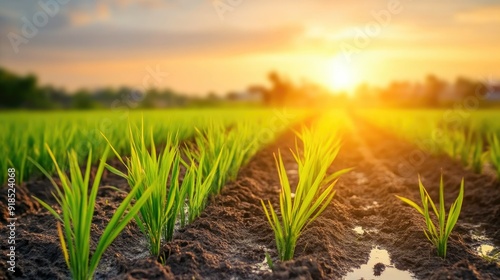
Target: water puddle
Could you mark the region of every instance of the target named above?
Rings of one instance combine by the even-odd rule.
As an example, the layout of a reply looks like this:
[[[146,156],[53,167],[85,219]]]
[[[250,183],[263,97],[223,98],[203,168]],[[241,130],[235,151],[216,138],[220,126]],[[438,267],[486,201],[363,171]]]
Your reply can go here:
[[[359,226],[357,226],[352,229],[352,230],[357,233],[357,234],[362,235],[366,232],[367,233],[376,233],[374,234],[378,233],[378,230],[376,229],[363,229],[363,227]]]
[[[411,272],[397,269],[392,263],[389,254],[387,250],[380,249],[377,245],[371,250],[367,264],[361,265],[360,269],[355,269],[347,274],[343,279],[346,280],[357,280],[361,279],[368,280],[372,279],[377,280],[391,280],[395,279],[400,280],[415,280],[417,279]]]
[[[265,273],[271,273],[272,271],[267,262],[266,258],[264,257],[263,261],[256,264],[252,265],[251,271],[256,274]]]
[[[270,273],[272,272],[272,270],[269,265],[265,256],[263,257],[263,261],[252,265],[251,268],[251,272],[255,274]],[[265,252],[267,252],[270,250],[265,246],[260,246],[259,244],[258,248]]]
[[[354,231],[358,234],[363,235],[364,233],[365,232],[361,226],[357,226],[353,228],[353,232]]]
[[[186,201],[183,207],[184,217],[184,224],[187,225],[189,221],[189,216],[188,218],[189,212],[189,207],[186,199]],[[174,226],[174,231],[176,231],[176,232],[181,229],[181,222],[177,219]]]
[[[372,201],[374,202],[370,205],[364,206],[361,208],[366,211],[367,210],[374,208],[379,207],[379,205],[377,201]]]
[[[474,242],[472,246],[476,251],[478,255],[488,261],[493,262],[500,262],[500,248],[496,247],[491,239],[487,237],[484,233],[479,231],[479,226],[472,226],[470,233],[471,237]]]

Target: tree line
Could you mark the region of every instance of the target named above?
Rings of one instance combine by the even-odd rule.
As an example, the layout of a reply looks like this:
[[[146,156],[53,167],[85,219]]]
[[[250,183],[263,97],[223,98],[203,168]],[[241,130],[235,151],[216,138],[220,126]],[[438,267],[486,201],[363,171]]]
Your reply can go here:
[[[342,106],[350,105],[367,106],[426,107],[451,106],[454,102],[469,97],[484,97],[488,91],[488,84],[462,77],[457,78],[453,83],[449,83],[431,74],[422,82],[395,81],[384,87],[374,87],[367,84],[360,85],[353,93],[341,92],[334,92],[322,86],[310,82],[294,83],[283,75],[276,72],[269,72],[268,77],[270,86],[252,85],[239,92],[234,91],[221,95],[212,92],[204,96],[191,96],[168,89],[162,89],[152,88],[142,92],[127,87],[111,88],[103,88],[91,91],[86,89],[81,89],[71,92],[49,85],[40,85],[36,76],[32,74],[21,76],[0,67],[0,90],[1,96],[0,109],[88,109],[111,108],[125,96],[135,92],[139,98],[133,108],[159,108],[197,106],[212,106],[238,103],[265,106]]]

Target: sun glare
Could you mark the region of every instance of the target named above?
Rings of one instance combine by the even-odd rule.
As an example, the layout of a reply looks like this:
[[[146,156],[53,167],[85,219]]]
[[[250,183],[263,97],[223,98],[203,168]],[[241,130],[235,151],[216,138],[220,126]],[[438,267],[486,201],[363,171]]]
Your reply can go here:
[[[356,81],[354,71],[352,65],[347,60],[342,57],[335,57],[332,61],[329,66],[330,67],[329,72],[329,82],[328,80],[329,85],[333,90],[348,91],[353,89],[356,85]]]

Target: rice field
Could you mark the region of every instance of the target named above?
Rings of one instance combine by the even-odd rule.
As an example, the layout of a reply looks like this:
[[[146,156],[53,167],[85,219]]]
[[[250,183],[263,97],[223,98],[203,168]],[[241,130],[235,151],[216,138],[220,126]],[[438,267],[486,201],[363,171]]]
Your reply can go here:
[[[0,180],[2,184],[2,236],[13,236],[2,241],[3,263],[0,278],[4,279],[373,279],[500,279],[500,111],[454,112],[435,110],[379,110],[348,112],[340,110],[324,111],[261,109],[195,109],[118,112],[103,111],[83,112],[2,112],[0,116],[2,151]]]

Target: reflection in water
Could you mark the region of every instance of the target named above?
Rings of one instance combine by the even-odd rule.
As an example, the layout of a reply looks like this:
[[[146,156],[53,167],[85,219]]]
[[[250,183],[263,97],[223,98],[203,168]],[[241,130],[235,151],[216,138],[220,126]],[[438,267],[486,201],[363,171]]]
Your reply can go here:
[[[382,280],[386,279],[389,280],[397,279],[398,280],[414,280],[418,279],[410,272],[397,269],[391,262],[389,254],[387,250],[380,249],[376,247],[371,250],[367,264],[361,265],[360,269],[355,269],[347,274],[343,279],[348,280],[357,280],[362,279],[367,280],[371,279]]]
[[[356,233],[361,235],[365,233],[363,232],[365,232],[361,226],[357,226],[353,228],[353,231],[357,232]]]
[[[491,239],[485,235],[484,231],[479,231],[480,225],[466,225],[472,228],[469,232],[470,232],[473,242],[472,246],[475,248],[478,255],[488,261],[493,262],[500,262],[500,248],[496,248],[493,244]]]

